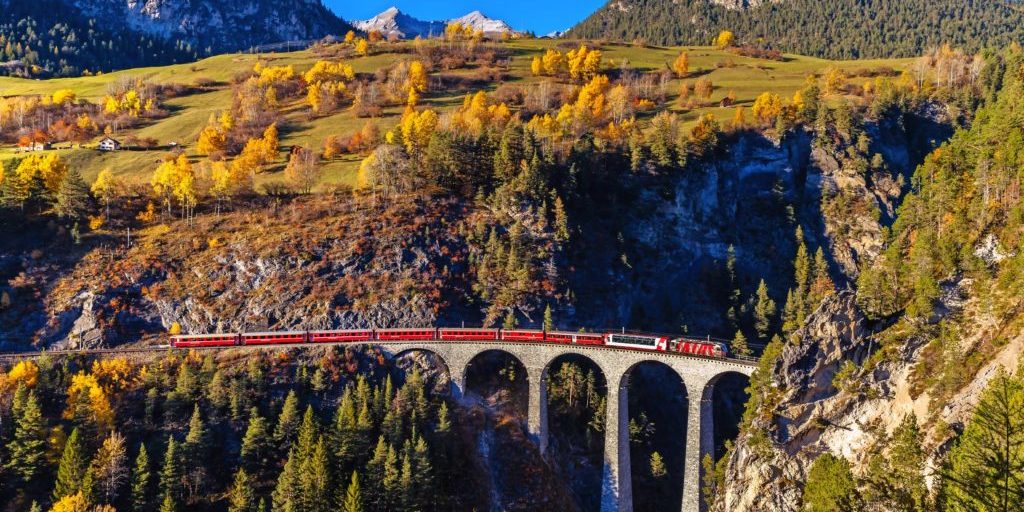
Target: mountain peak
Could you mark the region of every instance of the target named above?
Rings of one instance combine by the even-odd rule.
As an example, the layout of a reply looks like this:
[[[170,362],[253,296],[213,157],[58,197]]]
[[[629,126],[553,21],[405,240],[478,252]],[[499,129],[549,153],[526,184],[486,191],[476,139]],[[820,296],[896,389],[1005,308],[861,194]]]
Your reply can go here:
[[[489,34],[498,34],[514,31],[507,23],[501,20],[489,18],[479,10],[475,10],[461,17],[445,21],[426,21],[418,19],[402,12],[396,7],[392,7],[367,20],[352,22],[353,26],[364,32],[377,31],[388,37],[408,38],[437,36],[443,34],[448,23],[458,22]]]

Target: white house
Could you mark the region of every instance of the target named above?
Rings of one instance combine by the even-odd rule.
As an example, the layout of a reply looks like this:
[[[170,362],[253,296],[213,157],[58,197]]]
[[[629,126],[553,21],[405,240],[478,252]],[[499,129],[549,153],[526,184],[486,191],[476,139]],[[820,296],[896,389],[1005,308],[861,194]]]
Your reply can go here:
[[[101,151],[117,151],[121,149],[122,145],[120,142],[110,137],[105,137],[98,143],[98,149]]]

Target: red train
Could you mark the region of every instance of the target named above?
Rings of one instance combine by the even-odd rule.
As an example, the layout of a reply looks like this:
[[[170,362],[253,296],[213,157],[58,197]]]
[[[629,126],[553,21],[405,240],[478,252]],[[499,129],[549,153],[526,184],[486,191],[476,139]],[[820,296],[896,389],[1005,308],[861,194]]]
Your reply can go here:
[[[320,331],[261,332],[247,333],[191,335],[176,335],[171,337],[171,346],[179,348],[278,345],[282,344],[351,343],[379,341],[508,341],[615,347],[642,350],[677,353],[714,358],[726,358],[729,354],[727,344],[716,341],[636,333],[590,333],[532,330],[476,328],[400,328],[396,329],[375,329]]]

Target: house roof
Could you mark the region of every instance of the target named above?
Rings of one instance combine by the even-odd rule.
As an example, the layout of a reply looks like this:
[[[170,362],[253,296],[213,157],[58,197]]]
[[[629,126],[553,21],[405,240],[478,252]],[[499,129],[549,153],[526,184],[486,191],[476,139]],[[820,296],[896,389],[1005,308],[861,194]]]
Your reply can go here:
[[[102,143],[109,140],[117,144],[121,144],[120,141],[117,140],[112,138],[112,137],[107,136],[100,140],[99,142]]]

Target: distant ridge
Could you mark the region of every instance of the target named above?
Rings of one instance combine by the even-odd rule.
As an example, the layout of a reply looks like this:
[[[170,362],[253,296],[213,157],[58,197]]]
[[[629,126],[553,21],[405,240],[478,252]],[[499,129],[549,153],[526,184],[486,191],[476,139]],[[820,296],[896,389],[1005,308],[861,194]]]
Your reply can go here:
[[[453,22],[458,22],[470,26],[475,30],[480,30],[489,36],[514,31],[510,25],[502,20],[490,18],[479,11],[474,11],[464,16],[445,21],[427,21],[416,18],[401,11],[396,7],[392,7],[369,19],[351,22],[354,27],[364,32],[377,31],[387,37],[396,37],[404,39],[419,37],[441,36],[447,25]]]
[[[721,30],[733,30],[738,42],[769,47],[787,52],[837,59],[904,57],[915,56],[946,43],[968,51],[976,51],[985,47],[1001,47],[1024,40],[1024,13],[1019,2],[1006,0],[636,0],[610,0],[607,4],[569,31],[568,37],[597,38],[625,41],[639,39],[654,45],[708,45]]]

